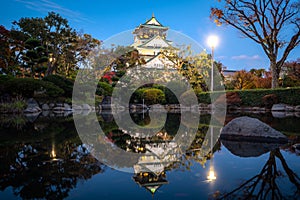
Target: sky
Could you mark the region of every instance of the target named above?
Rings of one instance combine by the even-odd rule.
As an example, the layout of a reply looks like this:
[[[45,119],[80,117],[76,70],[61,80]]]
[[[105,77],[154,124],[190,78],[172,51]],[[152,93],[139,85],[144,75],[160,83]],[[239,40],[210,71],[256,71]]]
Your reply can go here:
[[[22,17],[42,17],[46,16],[48,12],[53,11],[58,13],[69,21],[71,27],[79,31],[90,34],[95,38],[105,42],[116,35],[126,35],[130,37],[131,31],[139,25],[150,19],[153,13],[159,22],[170,28],[171,32],[183,34],[190,38],[202,48],[210,52],[210,48],[206,42],[209,35],[216,35],[219,39],[219,43],[214,52],[215,59],[231,70],[249,70],[252,68],[269,68],[269,62],[261,47],[250,39],[244,37],[236,30],[229,26],[216,26],[209,17],[210,13],[210,8],[218,4],[218,0],[187,0],[183,1],[165,0],[108,0],[104,1],[100,0],[2,0],[2,5],[0,9],[0,24],[10,29],[14,20],[18,20]],[[300,47],[298,46],[290,54],[287,60],[293,61],[300,57]]]

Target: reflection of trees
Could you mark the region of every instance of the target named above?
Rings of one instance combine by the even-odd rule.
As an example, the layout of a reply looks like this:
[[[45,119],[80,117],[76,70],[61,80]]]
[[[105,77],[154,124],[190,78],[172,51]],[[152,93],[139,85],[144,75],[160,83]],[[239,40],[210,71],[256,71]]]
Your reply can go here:
[[[279,149],[274,149],[276,150],[271,151],[268,159],[266,163],[263,167],[260,173],[249,179],[242,184],[238,187],[230,192],[229,192],[218,198],[219,199],[299,199],[300,195],[300,179],[297,174],[292,171],[287,164],[281,153]],[[285,176],[279,170],[276,162],[276,158],[279,159],[284,171],[287,175],[288,179],[297,189],[293,192],[289,192],[290,196],[286,196],[286,195],[282,193],[282,189],[278,184],[278,178]]]
[[[4,190],[9,187],[12,187],[15,195],[25,199],[34,198],[59,199],[67,197],[70,190],[76,187],[78,181],[90,179],[93,175],[103,171],[102,166],[95,158],[90,155],[86,147],[83,145],[72,142],[73,138],[71,138],[55,145],[55,149],[53,149],[53,144],[45,142],[40,142],[32,144],[24,144],[22,143],[4,146],[0,147],[0,160],[1,164],[0,171],[0,190]]]

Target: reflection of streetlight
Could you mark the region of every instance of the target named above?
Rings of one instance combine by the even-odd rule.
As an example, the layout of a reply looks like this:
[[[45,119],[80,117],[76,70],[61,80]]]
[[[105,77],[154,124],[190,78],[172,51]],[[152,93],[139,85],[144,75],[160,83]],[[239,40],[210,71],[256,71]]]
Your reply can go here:
[[[53,141],[52,146],[51,156],[54,160],[56,157],[55,144]]]
[[[218,42],[218,37],[213,35],[211,36],[209,36],[207,40],[207,44],[211,47],[212,51],[211,58],[212,56],[211,67],[211,91],[213,91],[213,70],[214,54],[214,48],[217,46]]]
[[[208,182],[212,182],[212,181],[216,180],[216,176],[213,168],[212,166],[209,170],[209,173],[207,177]]]
[[[216,180],[216,175],[214,170],[213,159],[213,137],[214,131],[213,133],[213,128],[211,125],[210,129],[211,127],[211,136],[210,140],[211,150],[211,154],[210,163],[209,172],[207,178],[208,182],[212,182],[212,181]]]

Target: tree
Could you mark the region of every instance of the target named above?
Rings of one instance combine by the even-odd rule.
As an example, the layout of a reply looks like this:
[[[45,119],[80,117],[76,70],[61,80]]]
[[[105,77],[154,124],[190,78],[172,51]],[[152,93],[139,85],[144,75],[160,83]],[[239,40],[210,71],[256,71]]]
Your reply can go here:
[[[29,67],[31,72],[31,76],[34,77],[36,72],[39,72],[39,75],[42,71],[43,73],[43,64],[47,62],[48,61],[48,57],[49,56],[45,55],[45,49],[41,44],[40,40],[35,39],[33,38],[29,38],[29,39],[25,41],[25,45],[26,51],[22,57],[22,58],[26,63],[28,67]]]
[[[194,53],[189,46],[181,50],[178,56],[176,54],[173,58],[173,60],[176,64],[180,73],[188,80],[190,85],[195,89],[199,89],[207,92],[210,87],[211,81],[210,82],[211,72],[211,66],[212,58],[210,54],[208,54],[204,51],[197,54]],[[224,77],[222,73],[220,73],[223,65],[219,62],[214,62],[214,89],[216,90],[223,89],[222,85],[219,84],[224,81]]]
[[[223,194],[218,191],[215,195],[216,199],[222,200],[229,199],[299,199],[300,193],[300,178],[288,165],[279,148],[277,148],[269,152],[269,157],[267,161],[259,173],[251,178],[245,181],[239,186],[233,190],[229,192]],[[289,191],[288,194],[284,194],[285,188],[278,184],[283,177],[287,177],[288,181],[292,186]],[[280,168],[280,163],[282,167]]]
[[[234,89],[240,89],[238,90],[245,89],[250,89],[255,88],[254,81],[255,78],[254,75],[249,72],[244,71],[246,70],[243,70],[235,72],[232,78],[232,82]]]
[[[287,62],[284,64],[283,71],[283,78],[282,83],[283,87],[291,87],[300,86],[300,58],[296,60],[298,61],[293,61]]]
[[[9,59],[11,52],[9,46],[9,36],[10,32],[3,26],[1,24],[0,29],[0,68],[3,69],[7,69],[9,65]]]
[[[266,69],[252,69],[249,71],[254,77],[254,84],[256,88],[271,88],[271,84],[272,80],[271,74],[270,72],[265,70]]]
[[[18,67],[18,62],[21,55],[21,53],[24,48],[24,44],[22,44],[22,40],[26,40],[28,38],[24,37],[24,34],[16,34],[16,32],[8,30],[3,26],[1,24],[0,29],[0,67],[4,73],[8,74],[12,74],[15,73]]]
[[[85,59],[90,51],[96,46],[100,45],[100,41],[87,34],[80,34],[70,27],[67,19],[62,18],[59,14],[53,12],[49,12],[47,16],[43,18],[35,17],[37,18],[22,18],[18,21],[13,22],[14,27],[13,27],[12,31],[25,34],[28,38],[35,38],[41,42],[40,46],[44,48],[43,53],[44,55],[48,56],[47,68],[46,75],[54,74],[57,73],[68,77],[70,73],[74,71],[81,61]]]
[[[233,27],[242,33],[246,37],[261,45],[270,62],[270,67],[272,75],[272,88],[275,88],[279,86],[279,74],[284,63],[290,53],[300,42],[300,2],[296,0],[225,0],[222,8],[211,8],[211,17],[218,26],[224,23]],[[287,33],[291,34],[289,38],[286,37]],[[287,30],[291,30],[291,32],[287,32]]]

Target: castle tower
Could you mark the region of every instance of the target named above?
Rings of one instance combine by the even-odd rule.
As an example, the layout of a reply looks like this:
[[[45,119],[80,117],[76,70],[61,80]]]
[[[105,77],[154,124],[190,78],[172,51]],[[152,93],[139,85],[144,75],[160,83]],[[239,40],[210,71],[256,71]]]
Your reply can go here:
[[[151,18],[144,23],[139,25],[133,32],[134,36],[134,43],[131,45],[138,50],[140,55],[147,61],[152,58],[160,52],[165,49],[169,49],[174,47],[172,47],[172,42],[166,39],[167,36],[167,32],[169,28],[162,25],[156,18],[153,13]]]

